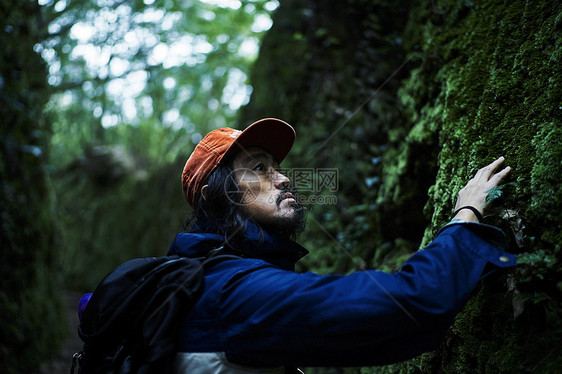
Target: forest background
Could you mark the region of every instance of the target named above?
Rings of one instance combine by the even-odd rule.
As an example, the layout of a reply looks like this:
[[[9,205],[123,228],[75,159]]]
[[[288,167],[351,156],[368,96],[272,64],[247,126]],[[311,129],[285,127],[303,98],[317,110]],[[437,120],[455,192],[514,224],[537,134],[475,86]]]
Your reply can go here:
[[[178,1],[72,0],[0,1],[0,182],[1,186],[0,363],[5,373],[32,373],[55,354],[65,336],[65,291],[88,292],[114,266],[133,257],[163,255],[189,210],[180,190],[179,171],[198,140],[210,130],[225,126],[241,128],[261,117],[279,117],[294,125],[299,138],[283,167],[306,172],[298,182],[309,202],[308,231],[299,241],[313,252],[300,264],[299,271],[348,273],[365,267],[393,271],[412,253],[424,247],[448,219],[457,193],[478,168],[502,154],[513,169],[510,181],[494,192],[486,221],[504,228],[520,266],[493,274],[480,283],[438,349],[404,363],[376,368],[306,368],[308,373],[554,372],[562,366],[561,349],[562,321],[561,233],[562,91],[559,77],[562,53],[562,5],[555,1],[419,1],[347,0],[338,2],[235,0]]]

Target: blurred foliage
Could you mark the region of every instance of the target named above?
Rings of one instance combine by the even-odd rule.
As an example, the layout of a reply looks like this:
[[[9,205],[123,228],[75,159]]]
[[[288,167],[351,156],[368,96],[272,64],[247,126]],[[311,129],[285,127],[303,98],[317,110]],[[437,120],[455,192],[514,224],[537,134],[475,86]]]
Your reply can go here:
[[[492,206],[484,221],[501,226],[508,235],[511,251],[518,254],[520,267],[493,274],[482,282],[438,350],[404,363],[375,368],[351,369],[308,369],[308,373],[556,372],[560,366],[562,331],[561,316],[562,286],[560,270],[561,176],[562,145],[560,68],[562,7],[555,1],[473,2],[469,1],[399,2],[349,0],[320,5],[313,1],[284,1],[274,18],[274,26],[266,36],[250,81],[254,88],[250,104],[242,110],[242,122],[268,115],[283,117],[297,128],[298,140],[284,167],[336,167],[340,174],[336,205],[318,204],[310,208],[307,233],[299,240],[313,251],[301,264],[301,270],[348,272],[368,267],[395,271],[409,254],[429,243],[439,228],[449,219],[456,195],[477,169],[503,154],[513,169],[511,181],[494,192]]]
[[[260,0],[239,2],[211,1],[161,1],[83,0],[63,1],[44,0],[44,19],[49,24],[45,42],[35,47],[49,64],[49,81],[57,94],[52,97],[49,106],[54,117],[53,162],[58,166],[82,156],[82,150],[89,145],[121,143],[133,154],[163,163],[171,163],[180,152],[185,155],[190,143],[195,144],[207,131],[231,123],[237,107],[246,102],[251,88],[246,83],[247,70],[257,55],[260,36],[271,24],[266,8],[275,7],[275,2]],[[109,132],[104,130],[116,127],[116,131]],[[225,4],[217,7],[214,3]]]
[[[248,101],[251,88],[247,83],[248,70],[257,56],[261,36],[271,25],[270,13],[279,5],[276,1],[255,0],[239,1],[152,1],[86,0],[62,1],[42,0],[44,21],[49,24],[45,40],[34,48],[49,63],[49,82],[54,92],[46,108],[53,121],[51,169],[57,197],[57,213],[63,233],[63,270],[68,287],[80,290],[92,290],[104,275],[117,264],[132,257],[164,254],[189,210],[181,193],[180,175],[183,164],[195,145],[205,133],[218,127],[232,126],[237,109]]]
[[[2,322],[0,329],[0,364],[2,373],[27,373],[36,369],[40,362],[54,353],[59,345],[65,330],[65,317],[61,318],[62,298],[57,292],[61,283],[58,255],[60,247],[53,218],[52,191],[45,167],[49,151],[50,123],[42,111],[49,96],[45,63],[32,50],[43,32],[40,21],[40,10],[37,4],[31,1],[18,3],[2,0],[0,4],[0,117],[0,265],[0,314]]]

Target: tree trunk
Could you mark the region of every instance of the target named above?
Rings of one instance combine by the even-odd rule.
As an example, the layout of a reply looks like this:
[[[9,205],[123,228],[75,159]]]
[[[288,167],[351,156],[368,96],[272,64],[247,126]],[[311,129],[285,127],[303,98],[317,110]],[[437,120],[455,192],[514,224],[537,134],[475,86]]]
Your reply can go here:
[[[62,312],[62,295],[58,293],[60,268],[57,259],[57,249],[52,213],[51,191],[46,172],[48,158],[49,124],[42,111],[48,97],[47,75],[44,62],[33,50],[40,33],[45,34],[45,30],[38,29],[40,10],[36,1],[18,1],[0,0],[0,35],[0,134],[0,183],[1,187],[0,200],[1,217],[0,235],[2,272],[0,278],[0,313],[2,321],[0,329],[0,360],[3,373],[24,373],[36,371],[41,361],[47,358],[56,351],[64,331],[65,316]]]

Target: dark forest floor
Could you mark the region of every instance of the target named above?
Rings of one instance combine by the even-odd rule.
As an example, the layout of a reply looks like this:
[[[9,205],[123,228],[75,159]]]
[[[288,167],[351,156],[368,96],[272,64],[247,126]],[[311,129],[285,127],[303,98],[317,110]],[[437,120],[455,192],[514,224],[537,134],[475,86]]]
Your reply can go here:
[[[71,367],[73,354],[81,350],[82,343],[78,336],[77,331],[79,320],[78,321],[77,306],[82,294],[68,291],[69,292],[65,292],[66,306],[67,335],[58,353],[49,361],[42,364],[37,374],[50,374],[69,373]]]

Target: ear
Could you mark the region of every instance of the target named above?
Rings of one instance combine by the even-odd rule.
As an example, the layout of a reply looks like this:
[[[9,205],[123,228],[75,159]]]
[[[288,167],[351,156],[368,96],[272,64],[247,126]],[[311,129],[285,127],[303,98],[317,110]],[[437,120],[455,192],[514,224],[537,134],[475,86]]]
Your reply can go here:
[[[206,197],[206,193],[208,185],[204,185],[201,189],[201,195],[204,201],[205,199],[206,201],[207,195]]]

